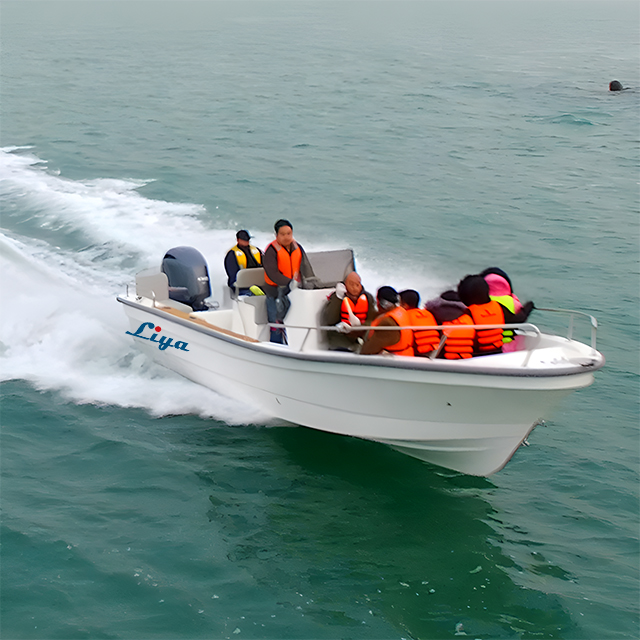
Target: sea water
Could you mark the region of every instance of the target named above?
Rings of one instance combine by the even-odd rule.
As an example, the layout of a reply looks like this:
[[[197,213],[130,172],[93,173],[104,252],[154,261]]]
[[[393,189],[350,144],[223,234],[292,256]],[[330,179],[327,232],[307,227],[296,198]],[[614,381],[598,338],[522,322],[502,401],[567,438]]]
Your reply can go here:
[[[266,638],[635,638],[639,637],[638,221],[639,9],[635,2],[4,2],[1,8],[2,47],[0,135],[2,307],[2,497],[1,638]],[[150,363],[136,351],[116,295],[174,245],[193,245],[205,255],[219,297],[223,256],[242,227],[264,248],[279,217],[292,220],[296,237],[307,250],[353,247],[365,287],[417,288],[425,300],[490,265],[507,270],[520,297],[542,307],[577,308],[598,317],[598,346],[608,360],[593,386],[571,395],[533,434],[504,470],[488,479],[468,477],[419,462],[376,444],[303,429],[280,427],[247,398],[239,404]],[[544,328],[563,329],[558,320],[536,310],[530,319]],[[613,78],[631,88],[618,94],[607,91]],[[589,326],[576,325],[577,338],[589,341]]]

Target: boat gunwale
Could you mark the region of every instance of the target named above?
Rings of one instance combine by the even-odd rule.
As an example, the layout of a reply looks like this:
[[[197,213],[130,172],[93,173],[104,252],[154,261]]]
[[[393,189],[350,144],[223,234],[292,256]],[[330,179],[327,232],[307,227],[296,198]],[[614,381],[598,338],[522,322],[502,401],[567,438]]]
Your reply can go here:
[[[270,343],[252,340],[240,334],[235,337],[229,330],[213,325],[206,326],[197,322],[195,318],[183,318],[157,307],[151,307],[117,295],[116,300],[124,305],[165,318],[185,327],[226,342],[232,343],[245,349],[279,357],[298,360],[355,366],[377,367],[407,370],[503,377],[538,378],[549,378],[573,376],[596,371],[602,368],[605,363],[604,356],[596,350],[593,362],[565,367],[561,370],[550,367],[546,368],[530,369],[523,367],[485,367],[477,365],[477,358],[473,358],[474,364],[473,368],[461,370],[465,363],[460,361],[450,362],[443,360],[431,360],[427,358],[395,358],[388,356],[365,355],[327,351],[323,352],[303,352],[284,349],[267,347]]]

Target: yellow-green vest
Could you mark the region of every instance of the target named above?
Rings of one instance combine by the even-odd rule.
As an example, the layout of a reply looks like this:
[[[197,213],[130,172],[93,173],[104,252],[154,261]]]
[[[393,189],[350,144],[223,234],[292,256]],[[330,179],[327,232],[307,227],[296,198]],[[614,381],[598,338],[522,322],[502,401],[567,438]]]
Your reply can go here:
[[[502,296],[490,296],[491,300],[497,301],[499,303],[509,310],[511,313],[515,314],[515,302],[512,296],[508,295]],[[503,332],[503,343],[508,343],[513,340],[514,334],[513,330],[509,329],[505,329]]]
[[[241,269],[245,269],[247,266],[247,259],[246,255],[242,249],[236,245],[230,250],[234,251],[238,265]],[[258,264],[261,265],[261,255],[259,249],[252,245],[250,245],[249,248],[253,256]]]

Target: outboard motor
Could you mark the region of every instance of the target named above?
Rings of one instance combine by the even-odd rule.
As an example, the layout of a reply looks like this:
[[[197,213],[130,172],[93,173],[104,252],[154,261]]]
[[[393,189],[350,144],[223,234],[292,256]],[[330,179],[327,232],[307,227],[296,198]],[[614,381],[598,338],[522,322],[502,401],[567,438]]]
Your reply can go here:
[[[211,295],[209,276],[206,262],[201,253],[192,247],[180,246],[167,251],[163,259],[161,270],[167,275],[169,287],[169,298],[187,305],[191,306],[194,311],[200,311],[208,308],[203,301]]]

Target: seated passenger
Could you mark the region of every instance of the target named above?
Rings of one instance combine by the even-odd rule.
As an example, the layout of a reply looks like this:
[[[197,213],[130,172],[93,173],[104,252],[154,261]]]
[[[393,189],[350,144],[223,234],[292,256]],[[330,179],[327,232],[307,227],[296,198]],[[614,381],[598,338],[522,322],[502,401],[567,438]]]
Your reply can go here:
[[[534,307],[533,302],[527,302],[524,306],[512,291],[511,281],[505,272],[497,268],[485,269],[481,274],[489,286],[489,294],[491,299],[497,301],[509,312],[505,314],[505,322],[510,323],[525,322]],[[518,345],[513,342],[518,341],[513,329],[505,329],[503,332],[503,351],[507,352],[516,350]]]
[[[228,285],[235,295],[235,285],[238,273],[241,269],[250,268],[258,268],[262,266],[262,253],[260,249],[250,244],[250,236],[248,230],[241,230],[236,233],[236,245],[229,250],[226,255],[224,261],[224,265],[228,278]],[[250,295],[253,293],[248,289],[240,289],[240,295]]]
[[[416,326],[435,327],[437,323],[432,313],[426,309],[419,309],[420,297],[417,291],[413,290],[406,290],[399,293],[400,304],[407,312],[411,326]],[[426,356],[438,348],[440,340],[440,332],[436,329],[431,329],[419,330],[413,329],[413,347],[415,356]]]
[[[473,324],[468,308],[462,303],[456,290],[446,290],[438,298],[430,300],[425,304],[425,308],[433,314],[438,325],[468,325]],[[439,357],[451,360],[472,358],[475,336],[475,329],[460,328],[458,329],[443,329],[443,335],[446,339],[443,349]]]
[[[463,325],[473,325],[474,322],[469,313],[467,312],[452,320],[443,322],[443,326],[451,325],[451,328],[443,328],[443,335],[446,339],[441,357],[450,360],[473,358],[474,352],[476,329],[466,327]],[[460,328],[453,328],[455,326]]]
[[[386,352],[396,355],[413,356],[413,336],[411,330],[398,329],[381,331],[369,330],[365,341],[360,351],[361,354],[368,355],[380,354]],[[398,293],[391,286],[382,286],[377,293],[377,305],[380,313],[372,322],[371,327],[406,327],[411,325],[406,311],[398,305],[399,300]]]
[[[424,308],[432,313],[438,325],[455,320],[468,311],[466,306],[460,300],[457,291],[453,290],[449,290],[444,292],[437,298],[430,300],[425,303]]]
[[[460,299],[468,308],[474,325],[500,325],[505,323],[504,307],[497,302],[490,299],[489,292],[489,286],[483,277],[479,275],[468,275],[458,284],[458,292]],[[494,354],[502,352],[503,341],[502,336],[502,328],[476,329],[473,352],[473,356]]]
[[[369,325],[378,314],[373,296],[363,289],[360,276],[354,271],[346,276],[343,283],[337,283],[335,291],[329,297],[321,313],[321,326],[337,326],[339,330],[351,326]],[[364,331],[351,331],[344,333],[327,331],[327,339],[330,350],[343,350],[356,351],[361,343],[358,339],[364,335]]]

